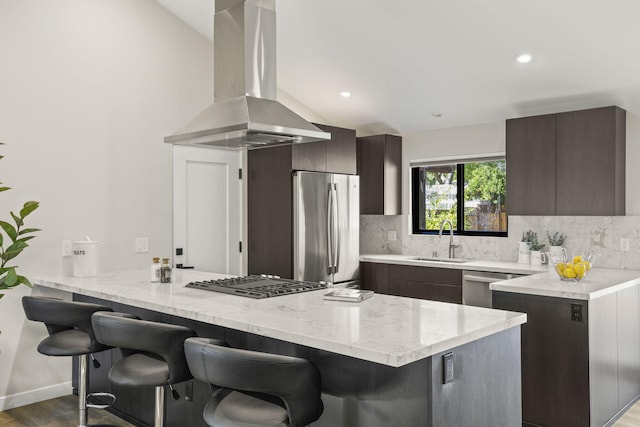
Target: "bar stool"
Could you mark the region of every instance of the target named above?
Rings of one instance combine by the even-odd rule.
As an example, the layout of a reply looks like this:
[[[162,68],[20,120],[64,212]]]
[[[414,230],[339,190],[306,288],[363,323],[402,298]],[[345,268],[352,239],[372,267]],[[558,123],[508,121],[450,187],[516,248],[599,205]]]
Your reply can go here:
[[[27,319],[44,323],[50,335],[39,343],[37,350],[42,354],[50,356],[79,356],[78,371],[79,427],[87,427],[88,408],[106,408],[115,401],[115,397],[109,393],[97,393],[87,394],[88,382],[88,373],[87,364],[90,356],[96,369],[100,366],[99,362],[92,357],[94,353],[112,348],[97,341],[91,323],[91,315],[96,312],[110,312],[111,308],[96,304],[68,301],[56,298],[25,296],[21,300]],[[88,404],[87,399],[93,396],[110,397],[111,403],[106,405]]]
[[[320,388],[320,377],[317,368],[308,360],[300,358],[225,347],[216,344],[214,340],[196,337],[185,340],[185,353],[190,370],[195,378],[221,388],[215,391],[203,411],[203,419],[209,427],[223,426],[305,426],[318,419],[323,411]]]
[[[183,344],[186,338],[195,336],[194,332],[186,327],[162,323],[129,318],[127,314],[121,313],[97,313],[93,314],[92,321],[97,340],[106,345],[120,348],[123,358],[112,366],[109,372],[109,379],[114,383],[122,386],[135,387],[155,387],[154,427],[160,427],[164,426],[165,398],[165,385],[169,386],[172,392],[173,398],[177,400],[179,396],[172,385],[192,378],[185,359]]]

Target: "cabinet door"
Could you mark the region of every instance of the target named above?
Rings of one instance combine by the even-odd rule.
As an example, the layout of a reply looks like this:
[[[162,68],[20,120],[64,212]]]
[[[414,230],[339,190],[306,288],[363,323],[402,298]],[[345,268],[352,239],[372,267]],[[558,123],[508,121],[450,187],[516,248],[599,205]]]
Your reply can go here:
[[[556,215],[625,215],[625,111],[616,107],[608,107],[557,114],[557,136]]]
[[[361,177],[360,196],[360,207],[361,214],[383,215],[397,215],[401,213],[401,184],[402,138],[391,135],[376,135],[357,139],[357,173]]]
[[[393,295],[447,302],[462,304],[462,274],[461,270],[441,268],[395,265],[389,265],[389,293]]]
[[[556,215],[556,115],[545,115],[508,120],[506,122],[507,206],[508,215]]]
[[[493,308],[526,313],[528,322],[522,326],[521,346],[522,350],[522,374],[523,426],[590,426],[589,375],[589,305],[583,300],[576,300],[493,291]],[[583,310],[583,321],[573,321],[571,317],[572,304],[581,305]]]
[[[248,242],[248,274],[272,274],[287,278],[293,278],[293,232],[292,203],[291,146],[282,146],[249,151],[247,160],[248,168],[247,176],[248,182],[247,208],[248,216],[247,238]]]
[[[327,141],[317,141],[308,143],[292,145],[292,169],[297,170],[349,174],[356,174],[356,139],[354,130],[319,124],[314,124],[324,131],[331,133],[331,139]]]
[[[326,152],[327,172],[353,175],[357,173],[356,150],[356,137],[355,130],[322,125],[317,125],[323,130],[331,133],[332,136],[330,141],[326,141]]]
[[[376,293],[389,294],[389,264],[362,262],[364,263],[360,263],[360,285],[361,289],[373,290]]]
[[[326,141],[316,141],[300,144],[295,144],[291,146],[292,156],[292,164],[291,166],[293,170],[299,170],[319,172],[327,172],[327,164]]]

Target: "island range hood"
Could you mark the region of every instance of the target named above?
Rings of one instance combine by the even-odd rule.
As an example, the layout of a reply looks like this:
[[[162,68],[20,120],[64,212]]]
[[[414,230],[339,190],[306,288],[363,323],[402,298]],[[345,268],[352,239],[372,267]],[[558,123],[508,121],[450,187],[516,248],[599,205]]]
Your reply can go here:
[[[171,136],[165,137],[165,143],[233,149],[258,148],[267,146],[307,142],[330,139],[330,133],[325,132],[276,101],[276,29],[275,0],[215,0],[216,12],[214,18],[214,102],[184,127]]]

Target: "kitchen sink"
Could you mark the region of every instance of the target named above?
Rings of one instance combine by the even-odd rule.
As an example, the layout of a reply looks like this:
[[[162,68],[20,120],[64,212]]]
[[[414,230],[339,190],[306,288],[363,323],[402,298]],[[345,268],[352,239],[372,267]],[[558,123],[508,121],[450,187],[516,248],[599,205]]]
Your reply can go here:
[[[469,259],[459,258],[450,258],[430,257],[416,257],[411,259],[421,261],[439,262],[458,263],[465,263],[470,261]]]

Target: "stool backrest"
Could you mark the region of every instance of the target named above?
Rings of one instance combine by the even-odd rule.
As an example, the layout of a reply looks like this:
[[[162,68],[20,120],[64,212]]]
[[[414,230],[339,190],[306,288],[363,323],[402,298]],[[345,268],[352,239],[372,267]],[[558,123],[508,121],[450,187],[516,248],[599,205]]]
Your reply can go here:
[[[196,336],[194,332],[190,329],[182,326],[149,321],[133,318],[129,315],[124,313],[97,313],[93,315],[92,322],[98,341],[113,347],[119,347],[125,356],[140,352],[153,354],[166,362],[169,368],[169,385],[191,378],[184,354],[184,342],[187,338]]]
[[[194,377],[210,384],[225,388],[249,392],[263,393],[279,397],[286,406],[291,426],[304,426],[318,419],[323,410],[320,387],[320,377],[317,368],[308,360],[300,358],[232,348],[217,345],[207,338],[190,338],[185,341],[185,352],[189,366]]]
[[[91,317],[93,313],[100,312],[109,312],[113,310],[109,307],[97,304],[64,300],[56,298],[44,297],[24,296],[22,299],[23,308],[27,319],[44,323],[50,335],[69,329],[77,329],[86,333],[91,338],[91,351],[98,351],[105,348],[97,340],[92,326]]]

